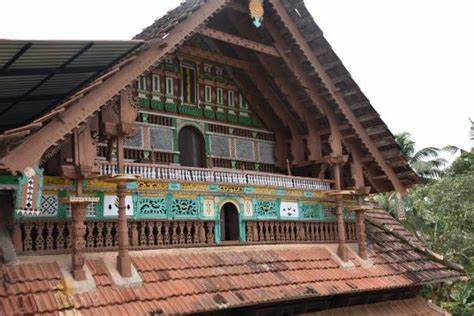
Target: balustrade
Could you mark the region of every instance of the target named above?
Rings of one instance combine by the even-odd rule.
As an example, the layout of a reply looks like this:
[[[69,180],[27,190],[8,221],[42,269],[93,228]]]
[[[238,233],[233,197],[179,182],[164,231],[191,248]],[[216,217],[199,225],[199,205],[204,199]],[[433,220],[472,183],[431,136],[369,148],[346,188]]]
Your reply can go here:
[[[210,221],[190,220],[177,221],[159,220],[144,220],[142,221],[129,221],[129,234],[130,248],[134,249],[185,246],[214,245],[214,222]],[[72,223],[68,221],[55,222],[49,221],[42,222],[28,222],[16,223],[14,227],[14,235],[19,237],[14,239],[16,251],[20,254],[39,253],[67,253],[71,247],[71,235]],[[86,221],[85,246],[87,251],[106,251],[116,249],[118,245],[118,221]]]
[[[246,238],[248,243],[277,242],[337,242],[337,222],[314,222],[284,221],[246,221]],[[353,241],[357,240],[355,222],[346,222],[346,241]]]
[[[282,187],[291,189],[314,190],[330,190],[330,181],[311,178],[298,177],[245,171],[214,169],[188,168],[164,166],[160,165],[134,163],[125,165],[125,174],[132,174],[144,179],[158,179],[168,181],[183,181],[236,184],[241,185]],[[116,164],[105,162],[100,163],[100,175],[108,175],[117,173],[117,168]]]

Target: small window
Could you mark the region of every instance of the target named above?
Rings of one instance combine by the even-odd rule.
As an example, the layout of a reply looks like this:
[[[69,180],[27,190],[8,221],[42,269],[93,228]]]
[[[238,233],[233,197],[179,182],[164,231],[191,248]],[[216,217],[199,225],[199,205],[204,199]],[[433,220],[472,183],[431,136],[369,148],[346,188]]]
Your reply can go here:
[[[239,107],[242,109],[248,109],[248,105],[245,99],[242,94],[239,94]]]
[[[228,92],[228,107],[234,107],[234,91],[230,90]]]
[[[173,78],[169,77],[166,77],[166,95],[171,96],[175,95],[174,94],[174,89]]]
[[[141,90],[146,90],[146,77],[142,75],[142,76],[139,77],[138,82],[138,89]]]
[[[205,88],[205,102],[207,103],[211,103],[212,101],[212,88],[210,86],[206,85]]]
[[[216,89],[217,97],[217,104],[222,105],[223,105],[223,90],[222,88],[218,88]]]
[[[153,75],[153,92],[160,92],[160,76],[158,75]]]

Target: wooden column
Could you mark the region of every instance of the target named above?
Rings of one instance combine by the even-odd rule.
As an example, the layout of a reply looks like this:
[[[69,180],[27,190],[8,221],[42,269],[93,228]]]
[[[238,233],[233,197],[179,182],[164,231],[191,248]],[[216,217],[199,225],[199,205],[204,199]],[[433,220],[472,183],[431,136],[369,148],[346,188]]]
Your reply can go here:
[[[72,274],[75,280],[80,281],[85,280],[86,276],[84,268],[85,260],[84,253],[85,245],[85,241],[84,237],[86,229],[84,222],[85,218],[87,204],[81,203],[71,203],[72,227]]]
[[[365,229],[365,211],[363,210],[359,210],[357,211],[356,212],[356,225],[358,244],[358,251],[359,257],[360,257],[365,260],[367,260],[366,238]]]
[[[128,229],[126,210],[126,182],[117,182],[118,210],[118,225],[119,233],[118,237],[119,249],[117,259],[117,268],[122,277],[131,277],[131,259],[128,250],[129,246]],[[125,174],[124,153],[124,136],[120,135],[117,139],[117,156],[118,174]]]
[[[342,195],[336,195],[336,211],[338,231],[338,254],[342,261],[347,262],[348,260],[348,253],[346,245],[346,238],[344,221],[343,214]],[[335,190],[342,190],[341,179],[341,167],[342,163],[340,161],[336,161],[333,165],[333,169],[335,181]]]

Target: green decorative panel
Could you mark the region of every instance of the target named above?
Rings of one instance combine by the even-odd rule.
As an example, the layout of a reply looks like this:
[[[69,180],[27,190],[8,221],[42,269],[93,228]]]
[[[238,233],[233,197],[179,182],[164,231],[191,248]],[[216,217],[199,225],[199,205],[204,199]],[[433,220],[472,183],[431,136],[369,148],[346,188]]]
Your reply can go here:
[[[18,178],[17,176],[5,175],[0,175],[0,184],[9,185],[14,185],[18,184]]]
[[[220,121],[225,121],[227,120],[226,115],[224,112],[216,112],[216,119]]]
[[[145,98],[140,98],[139,97],[138,102],[139,107],[144,108],[145,108],[149,107],[150,103],[150,100],[149,100]]]
[[[239,123],[245,125],[252,125],[252,119],[250,117],[246,116],[240,116],[239,119]]]
[[[302,209],[301,216],[304,219],[321,219],[322,204],[303,204],[301,208]]]
[[[198,216],[199,212],[198,206],[198,202],[196,200],[190,199],[173,199],[171,205],[171,211],[172,215],[179,217],[185,217]]]
[[[239,119],[237,115],[232,114],[228,114],[227,117],[228,121],[234,123],[238,123]]]
[[[278,205],[278,201],[259,201],[257,200],[254,207],[256,216],[259,217],[269,218],[273,218],[277,217],[279,209]]]
[[[143,197],[138,199],[137,208],[139,217],[166,217],[167,213],[167,204],[165,198],[149,197]]]
[[[179,108],[179,113],[182,114],[198,117],[200,117],[204,114],[202,114],[202,109],[196,106],[180,105]]]
[[[164,105],[163,102],[156,100],[151,100],[151,108],[155,110],[162,110],[164,109]]]
[[[334,206],[330,206],[324,205],[322,208],[322,214],[325,219],[332,219],[336,218],[336,207]]]
[[[205,109],[204,112],[204,117],[208,119],[215,119],[215,116],[214,111]]]
[[[165,106],[165,110],[168,112],[177,112],[177,108],[176,104],[172,103],[166,103]]]

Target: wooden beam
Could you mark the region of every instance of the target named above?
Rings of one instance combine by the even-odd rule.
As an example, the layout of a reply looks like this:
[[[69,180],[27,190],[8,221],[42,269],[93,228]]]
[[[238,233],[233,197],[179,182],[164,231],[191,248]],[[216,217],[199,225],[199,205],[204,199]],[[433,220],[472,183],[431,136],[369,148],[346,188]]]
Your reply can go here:
[[[222,41],[230,44],[239,46],[262,53],[274,56],[279,58],[279,55],[275,48],[271,46],[263,44],[250,40],[231,34],[221,31],[209,28],[210,27],[203,27],[198,30],[198,33],[205,36],[213,39]]]
[[[147,42],[143,50],[139,52],[136,58],[75,103],[68,108],[60,117],[53,120],[3,157],[0,161],[0,167],[14,172],[18,172],[29,166],[37,165],[43,154],[48,148],[55,145],[65,136],[100,109],[104,104],[132,81],[167,54],[173,51],[195,30],[214,14],[223,8],[230,0],[213,0],[204,4],[185,20],[175,26],[165,37],[152,40]]]
[[[332,81],[323,66],[314,55],[310,47],[283,6],[280,0],[269,0],[269,1],[277,13],[287,29],[300,48],[304,55],[320,78],[339,107],[341,111],[345,116],[358,134],[361,139],[367,147],[369,151],[375,159],[377,163],[387,175],[396,191],[400,193],[404,193],[406,192],[405,188],[396,175],[392,168],[387,163],[384,158],[352,111],[349,105],[345,100]]]
[[[187,45],[185,45],[179,48],[178,52],[186,55],[191,56],[218,63],[222,65],[229,66],[235,68],[242,69],[246,71],[250,68],[250,64],[246,61],[230,57],[220,54],[213,53],[200,48],[194,47]]]

